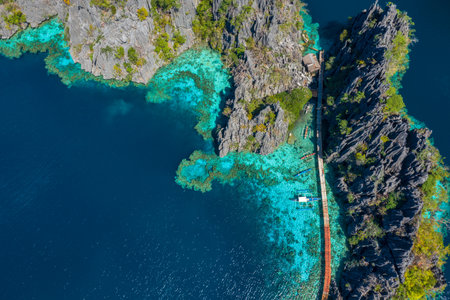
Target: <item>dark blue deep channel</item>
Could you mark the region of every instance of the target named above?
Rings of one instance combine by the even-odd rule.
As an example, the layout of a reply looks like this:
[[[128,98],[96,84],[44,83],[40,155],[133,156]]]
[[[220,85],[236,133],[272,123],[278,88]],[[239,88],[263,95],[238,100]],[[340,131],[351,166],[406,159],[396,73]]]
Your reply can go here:
[[[174,182],[175,173],[180,161],[205,144],[193,128],[195,121],[193,116],[164,104],[148,104],[144,102],[145,91],[129,89],[120,90],[97,86],[66,88],[58,77],[47,73],[43,60],[45,56],[28,54],[14,61],[0,56],[0,300],[161,299],[275,299],[279,287],[272,281],[272,255],[263,232],[258,211],[229,186],[215,185],[212,191],[205,194],[183,189]],[[449,121],[450,101],[450,60],[445,57],[450,51],[450,5],[445,1],[398,0],[399,8],[407,11],[416,23],[418,42],[412,49],[410,69],[404,77],[402,93],[410,114],[427,124],[434,132],[435,143],[445,157],[450,157]],[[309,8],[315,22],[320,22],[322,30],[332,21],[341,21],[372,4],[370,0],[309,0]],[[334,23],[328,28],[339,27]],[[321,32],[323,40],[327,32]]]
[[[0,59],[0,300],[31,299],[54,300],[67,299],[211,299],[269,295],[265,262],[267,258],[262,241],[257,212],[241,200],[231,188],[218,186],[206,194],[183,189],[174,182],[175,172],[181,160],[204,144],[194,129],[194,118],[161,104],[145,104],[143,91],[123,91],[98,87],[65,87],[57,76],[46,74],[42,55],[28,54],[17,60]]]

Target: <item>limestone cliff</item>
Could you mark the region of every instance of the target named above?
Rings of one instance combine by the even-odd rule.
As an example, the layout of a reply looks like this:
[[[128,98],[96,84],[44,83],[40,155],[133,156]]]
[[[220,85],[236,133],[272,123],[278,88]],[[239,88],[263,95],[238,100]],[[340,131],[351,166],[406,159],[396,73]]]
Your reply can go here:
[[[343,266],[342,275],[334,290],[333,298],[356,299],[390,299],[405,278],[405,272],[415,259],[412,250],[420,220],[420,216],[423,205],[423,193],[420,188],[426,181],[433,163],[431,158],[433,151],[427,140],[431,133],[427,128],[411,130],[409,121],[391,108],[391,97],[397,97],[394,92],[395,76],[403,71],[405,61],[398,49],[407,47],[402,41],[410,40],[410,20],[392,4],[383,10],[376,3],[367,11],[361,13],[349,23],[329,53],[326,91],[328,95],[326,113],[329,132],[327,151],[327,161],[335,170],[337,178],[334,192],[343,200],[343,210],[347,212],[344,221],[350,244],[350,254]]]
[[[217,138],[218,148],[220,156],[225,156],[231,151],[241,151],[248,150],[263,154],[271,153],[280,145],[286,141],[288,130],[288,123],[285,112],[280,107],[259,101],[265,97],[306,86],[311,82],[311,76],[302,64],[302,54],[304,49],[301,43],[302,39],[301,35],[302,21],[299,14],[301,7],[301,3],[297,1],[273,1],[269,0],[253,1],[245,0],[239,1],[237,6],[228,6],[226,12],[220,13],[220,8],[224,6],[224,1],[214,0],[214,19],[219,20],[225,15],[227,21],[223,34],[220,38],[223,52],[229,53],[235,49],[243,49],[241,56],[232,69],[234,84],[233,97],[227,101],[225,112],[226,120],[218,127]],[[238,27],[232,22],[236,17],[242,15],[247,8],[248,10]],[[276,115],[275,122],[271,124],[265,116],[269,112]],[[254,127],[259,125],[266,129],[262,132]],[[259,104],[256,110],[254,106],[255,102]]]
[[[224,110],[224,118],[218,127],[216,137],[219,155],[223,156],[232,151],[250,151],[267,154],[286,141],[288,131],[289,115],[279,104],[262,102],[265,97],[306,86],[311,82],[311,76],[302,64],[302,20],[299,13],[303,5],[297,0],[282,1],[274,0],[181,0],[177,1],[137,0],[12,0],[0,6],[0,37],[4,39],[12,36],[15,32],[28,26],[34,27],[56,15],[65,25],[65,38],[69,41],[71,57],[81,65],[81,69],[106,79],[116,79],[146,84],[160,67],[168,63],[177,55],[194,46],[207,43],[222,54],[233,76],[233,90]],[[248,108],[253,100],[253,109]]]
[[[187,0],[180,0],[179,7],[172,7],[164,11],[151,5],[151,0],[128,0],[102,1],[80,0],[17,0],[0,6],[0,15],[7,16],[12,14],[10,6],[13,6],[15,11],[21,11],[26,17],[26,21],[18,25],[7,23],[3,17],[0,21],[0,37],[4,39],[9,37],[22,27],[30,26],[35,27],[51,17],[56,16],[64,23],[66,30],[66,37],[69,41],[72,58],[81,65],[82,69],[97,76],[101,76],[105,79],[125,79],[146,84],[158,69],[170,60],[156,50],[157,41],[173,49],[176,42],[176,51],[172,50],[169,54],[173,56],[182,52],[191,47],[196,42],[192,28],[192,21],[195,16],[195,1]],[[176,41],[175,36],[180,36],[182,43]],[[141,17],[138,13],[139,9],[145,11]],[[134,55],[130,55],[129,49],[133,49]],[[155,15],[159,15],[162,19],[156,20]]]

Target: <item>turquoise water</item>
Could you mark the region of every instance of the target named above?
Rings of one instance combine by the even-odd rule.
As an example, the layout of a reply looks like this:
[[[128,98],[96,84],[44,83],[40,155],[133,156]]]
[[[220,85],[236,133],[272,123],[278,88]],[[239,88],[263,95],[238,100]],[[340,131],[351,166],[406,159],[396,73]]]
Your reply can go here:
[[[266,156],[262,156],[251,153],[232,153],[223,158],[218,157],[211,151],[197,151],[192,154],[189,159],[182,162],[177,172],[177,182],[184,187],[204,192],[213,189],[213,180],[232,186],[238,183],[244,192],[243,198],[255,202],[258,207],[266,211],[263,215],[268,242],[274,245],[286,262],[281,266],[282,276],[286,277],[298,287],[293,292],[303,296],[307,299],[318,293],[322,267],[321,262],[321,240],[322,239],[320,201],[302,205],[291,200],[300,195],[320,197],[318,182],[317,165],[316,156],[309,159],[301,160],[303,156],[314,152],[315,138],[313,137],[314,123],[313,114],[302,115],[293,132],[295,136],[295,142],[291,144],[285,144],[273,153]],[[333,271],[336,271],[341,259],[345,254],[345,236],[339,224],[339,208],[328,185],[328,191],[333,249]],[[297,173],[307,169],[314,169],[303,176],[295,177]],[[306,126],[309,128],[307,137],[303,138]],[[327,177],[332,176],[327,169]]]
[[[219,55],[216,53],[206,49],[199,49],[186,52],[181,55],[169,65],[158,71],[148,84],[146,97],[149,102],[156,103],[160,103],[176,99],[180,99],[174,104],[180,108],[194,110],[197,116],[199,121],[195,128],[205,139],[211,139],[211,132],[215,127],[216,118],[219,114],[220,96],[230,86],[228,73],[224,68]]]
[[[265,156],[248,153],[233,153],[222,159],[213,153],[211,134],[218,116],[221,97],[229,87],[229,74],[222,64],[218,54],[206,49],[196,49],[186,52],[169,65],[156,73],[147,86],[135,86],[124,89],[125,83],[103,80],[83,71],[78,64],[74,63],[69,54],[67,44],[63,39],[63,27],[54,19],[36,29],[27,29],[8,41],[0,41],[0,51],[8,57],[19,57],[25,52],[47,52],[45,64],[48,71],[59,76],[66,86],[99,88],[97,83],[101,83],[112,93],[130,92],[137,95],[145,94],[146,100],[152,105],[167,106],[178,113],[191,115],[196,119],[195,130],[204,138],[189,158],[181,162],[176,173],[175,182],[184,188],[204,192],[208,195],[217,195],[214,191],[220,191],[221,195],[233,197],[255,210],[262,231],[261,252],[267,255],[260,260],[275,259],[274,266],[265,264],[268,270],[260,270],[266,277],[267,292],[262,293],[270,298],[275,294],[279,297],[310,299],[316,296],[320,289],[320,278],[322,273],[321,258],[321,226],[320,201],[305,205],[291,201],[298,195],[319,196],[315,158],[300,160],[303,155],[314,152],[314,119],[312,113],[303,115],[295,127],[293,143],[284,145],[272,154]],[[339,224],[339,209],[329,189],[329,204],[333,249],[333,270],[337,270],[340,260],[345,254],[345,236]],[[107,110],[112,117],[127,115],[132,108],[127,101],[117,100],[114,106]],[[305,14],[305,29],[314,41],[314,47],[320,49],[317,28]],[[219,187],[217,183],[234,188],[235,193],[223,193],[224,187]],[[303,176],[295,177],[296,173],[309,168],[313,170]],[[307,125],[310,132],[307,137],[302,136]],[[179,118],[180,114],[171,114],[171,118]],[[179,120],[173,120],[173,124],[180,124]],[[159,127],[159,121],[153,125]],[[270,250],[268,255],[265,247]],[[327,170],[327,177],[331,176]]]
[[[188,110],[193,109],[198,117],[198,123],[195,128],[204,138],[211,138],[210,132],[215,126],[215,119],[219,112],[220,94],[230,87],[229,80],[229,75],[222,63],[218,54],[208,49],[195,49],[181,55],[169,65],[159,70],[146,86],[137,85],[147,91],[146,100],[153,103],[160,103],[174,99],[178,108]],[[29,28],[18,34],[9,40],[0,40],[0,53],[11,58],[17,58],[26,52],[49,52],[45,59],[46,67],[50,73],[57,74],[61,79],[63,83],[69,86],[76,84],[83,85],[92,81],[100,82],[113,87],[121,87],[129,84],[113,80],[105,80],[82,70],[79,64],[75,63],[71,57],[67,43],[63,38],[64,29],[61,23],[54,18],[36,29]]]
[[[82,70],[79,64],[75,64],[69,52],[69,48],[63,37],[64,31],[63,25],[55,19],[53,19],[41,25],[38,29],[29,28],[17,34],[12,38],[8,40],[0,40],[0,53],[10,58],[17,58],[26,52],[30,52],[34,53],[41,52],[47,52],[48,54],[45,60],[47,70],[51,73],[59,75],[63,83],[69,86],[76,84],[82,84],[87,80],[93,80],[102,81],[102,79]]]
[[[303,20],[303,29],[307,36],[309,40],[309,47],[307,47],[306,51],[304,51],[305,54],[312,53],[316,53],[322,49],[320,45],[319,28],[319,24],[313,22],[312,18],[306,10],[304,7],[300,12],[300,14]]]

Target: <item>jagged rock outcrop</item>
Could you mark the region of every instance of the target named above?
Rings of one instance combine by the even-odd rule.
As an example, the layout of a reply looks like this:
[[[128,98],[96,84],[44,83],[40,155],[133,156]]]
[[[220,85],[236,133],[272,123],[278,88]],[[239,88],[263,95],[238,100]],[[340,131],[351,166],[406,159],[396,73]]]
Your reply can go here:
[[[152,16],[152,8],[150,0],[111,1],[112,6],[106,7],[94,5],[91,0],[74,0],[66,1],[69,5],[62,0],[17,0],[13,5],[26,15],[26,21],[21,27],[31,26],[35,27],[52,17],[57,16],[64,23],[66,30],[66,37],[69,41],[71,55],[75,62],[80,63],[82,69],[97,76],[101,76],[105,79],[125,79],[129,73],[132,81],[146,84],[157,70],[167,63],[155,50],[156,41],[159,35],[156,30],[157,25]],[[186,0],[180,0],[179,8],[172,8],[164,14],[170,21],[163,30],[173,37],[174,32],[178,32],[185,38],[185,42],[179,45],[176,53],[181,53],[194,45],[195,37],[192,28],[192,21],[196,14],[195,9],[198,1]],[[0,24],[0,38],[4,39],[10,37],[19,30],[19,26],[7,24],[2,17]],[[127,53],[129,48],[135,48],[138,57],[144,59],[137,65],[131,63]],[[149,14],[145,19],[139,19],[137,11],[141,8],[145,8]],[[7,8],[10,4],[0,5],[0,15],[8,15]],[[114,55],[119,47],[125,48],[123,57]],[[132,72],[127,71],[127,62],[131,66]],[[174,43],[170,38],[167,42],[171,47]]]
[[[277,111],[277,124],[267,129],[266,136],[271,138],[259,139],[260,133],[254,135],[251,130],[235,130],[247,122],[246,103],[295,88],[308,85],[312,79],[302,64],[303,47],[300,42],[302,38],[297,22],[301,22],[299,12],[301,8],[298,1],[287,1],[280,5],[278,1],[270,0],[253,1],[249,0],[237,1],[236,7],[232,6],[227,13],[227,19],[230,20],[239,15],[246,6],[250,6],[251,10],[240,26],[227,25],[222,37],[223,51],[227,51],[233,48],[244,47],[245,51],[242,58],[232,70],[234,82],[234,90],[233,97],[227,101],[227,106],[233,111],[222,127],[218,127],[217,142],[220,156],[225,156],[231,151],[242,151],[246,140],[256,138],[261,145],[255,151],[262,154],[272,153],[279,145],[285,142],[287,133],[287,120],[278,119],[280,107]],[[215,17],[219,19],[218,8],[222,5],[223,0],[214,0],[214,9]],[[261,119],[266,109],[262,109],[259,115],[253,116],[254,120]]]
[[[302,59],[303,46],[299,43],[302,39],[301,32],[295,22],[302,22],[299,14],[301,7],[298,1],[284,1],[282,5],[273,0],[262,0],[258,1],[246,0],[236,1],[236,6],[232,6],[228,9],[227,20],[231,20],[242,13],[246,6],[251,6],[250,11],[240,26],[228,24],[222,38],[223,50],[226,51],[234,47],[245,47],[245,51],[243,57],[232,71],[235,85],[234,98],[247,100],[258,99],[300,86],[305,86],[311,79],[302,65]],[[224,0],[214,0],[213,7],[219,7]],[[214,15],[219,18],[217,10]]]
[[[233,1],[213,0],[211,9],[214,21],[226,22],[217,49],[227,56],[239,49],[243,51],[231,67],[234,83],[232,96],[227,102],[227,106],[231,111],[227,120],[218,128],[217,141],[219,154],[223,156],[232,151],[249,150],[263,154],[271,153],[286,140],[288,123],[282,108],[266,105],[253,114],[245,113],[247,102],[308,85],[312,79],[302,64],[301,23],[300,11],[301,3],[295,0],[284,1],[281,3],[277,0],[243,0]],[[10,38],[17,31],[28,26],[34,27],[56,15],[65,25],[65,38],[69,41],[71,57],[80,64],[82,69],[105,79],[129,80],[140,83],[147,83],[156,71],[173,57],[201,42],[194,34],[193,21],[198,18],[197,10],[200,0],[179,0],[179,6],[168,9],[152,8],[152,0],[143,0],[111,1],[109,5],[99,4],[90,0],[18,0],[11,4],[0,5],[0,15],[7,16],[12,7],[26,15],[26,21],[18,25],[7,24],[2,17],[0,21],[0,39]],[[177,44],[177,50],[171,50],[168,57],[161,50],[166,43],[170,49],[174,48],[176,35],[182,36],[185,41]],[[276,122],[272,124],[255,122],[265,120],[267,108],[274,113]],[[265,133],[250,128],[236,130],[244,126],[264,125]],[[140,19],[138,15],[138,9],[144,9],[150,14]],[[133,62],[128,52],[129,48],[133,50],[136,57]],[[247,146],[250,139],[253,146]],[[251,115],[251,120],[245,120]]]
[[[410,21],[392,5],[383,10],[375,3],[370,9],[359,14],[346,29],[347,40],[336,43],[329,53],[329,57],[335,57],[332,68],[326,75],[332,79],[327,86],[327,91],[336,97],[336,103],[329,106],[326,113],[328,125],[335,134],[328,139],[327,152],[327,162],[333,166],[338,176],[335,189],[340,197],[347,200],[344,208],[347,212],[345,219],[348,237],[360,238],[351,244],[351,257],[345,262],[340,280],[332,290],[332,298],[357,299],[390,299],[395,293],[396,289],[403,280],[406,269],[410,266],[414,258],[412,253],[413,241],[417,232],[420,212],[423,206],[422,195],[419,188],[426,180],[432,164],[420,156],[428,146],[426,142],[431,133],[428,129],[410,130],[409,122],[399,115],[386,113],[384,100],[390,85],[386,79],[391,60],[384,54],[393,48],[395,38],[399,32],[408,37]],[[395,198],[395,203],[389,207],[385,204],[389,197]],[[342,89],[336,89],[332,81],[337,79]]]
[[[244,150],[256,152],[265,155],[271,153],[279,145],[285,141],[288,130],[288,125],[285,121],[283,109],[277,104],[265,107],[255,118],[249,119],[247,111],[240,106],[232,112],[229,118],[227,130],[219,132],[219,139],[223,141],[219,146],[219,153],[227,153],[232,149],[237,149],[237,151],[244,151]],[[269,114],[274,114],[272,121],[270,121]],[[236,143],[234,146],[232,143]]]

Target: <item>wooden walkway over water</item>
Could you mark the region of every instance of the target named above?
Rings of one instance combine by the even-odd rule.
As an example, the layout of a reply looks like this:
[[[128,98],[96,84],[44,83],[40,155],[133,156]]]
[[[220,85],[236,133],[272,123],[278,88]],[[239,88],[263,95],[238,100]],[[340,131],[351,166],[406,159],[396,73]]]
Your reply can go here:
[[[319,72],[319,80],[317,108],[317,126],[316,130],[317,144],[318,169],[319,171],[321,194],[322,204],[322,208],[324,247],[324,272],[322,294],[322,300],[328,300],[331,277],[331,247],[330,232],[328,208],[327,194],[324,170],[323,157],[322,125],[322,111],[323,89],[323,74],[324,68],[323,51],[320,51],[319,56],[320,69]]]

